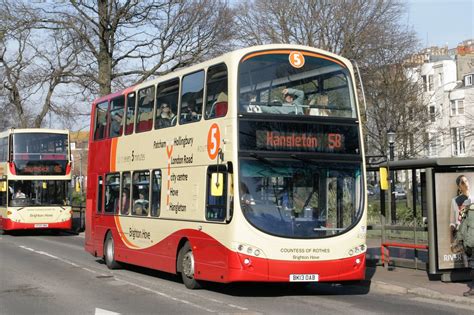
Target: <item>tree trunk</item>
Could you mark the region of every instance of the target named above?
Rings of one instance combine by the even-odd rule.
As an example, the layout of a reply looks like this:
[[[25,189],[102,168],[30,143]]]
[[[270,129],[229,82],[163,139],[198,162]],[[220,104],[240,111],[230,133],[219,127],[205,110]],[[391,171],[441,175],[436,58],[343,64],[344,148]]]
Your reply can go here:
[[[99,74],[98,78],[99,84],[99,91],[101,96],[106,95],[111,93],[111,82],[112,72],[111,63],[112,57],[110,51],[110,36],[111,34],[109,26],[109,19],[108,10],[109,0],[98,0],[99,11],[99,32],[100,36],[99,45],[99,59],[98,57]]]

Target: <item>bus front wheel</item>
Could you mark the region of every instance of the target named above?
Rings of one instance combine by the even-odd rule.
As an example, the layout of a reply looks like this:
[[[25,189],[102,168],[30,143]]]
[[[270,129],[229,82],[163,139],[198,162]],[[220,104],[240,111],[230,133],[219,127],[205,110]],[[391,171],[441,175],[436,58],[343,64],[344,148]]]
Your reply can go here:
[[[179,264],[181,272],[181,276],[184,284],[188,289],[197,289],[201,288],[201,284],[194,278],[195,266],[194,256],[191,248],[189,242],[186,242],[180,251],[178,256],[179,258]]]
[[[120,264],[115,260],[115,250],[114,241],[112,235],[113,234],[109,232],[107,235],[104,245],[104,259],[106,264],[109,269],[116,269],[120,268]]]

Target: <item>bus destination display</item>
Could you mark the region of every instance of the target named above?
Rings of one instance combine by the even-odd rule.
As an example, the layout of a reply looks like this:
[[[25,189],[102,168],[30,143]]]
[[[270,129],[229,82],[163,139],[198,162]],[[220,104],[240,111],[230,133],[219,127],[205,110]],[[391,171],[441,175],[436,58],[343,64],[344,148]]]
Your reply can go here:
[[[358,129],[357,125],[337,125],[306,123],[294,123],[268,122],[245,120],[241,120],[239,128],[239,141],[241,150],[250,150],[269,151],[329,153],[348,154],[359,154]]]

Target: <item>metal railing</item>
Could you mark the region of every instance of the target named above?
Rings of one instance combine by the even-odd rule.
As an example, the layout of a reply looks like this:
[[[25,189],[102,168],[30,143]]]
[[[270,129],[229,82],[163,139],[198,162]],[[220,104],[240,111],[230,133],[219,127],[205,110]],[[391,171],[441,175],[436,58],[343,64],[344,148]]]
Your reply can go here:
[[[391,264],[391,265],[407,267],[417,269],[421,266],[424,267],[420,269],[426,269],[426,263],[421,262],[418,255],[420,250],[424,251],[428,251],[427,238],[420,239],[419,234],[423,233],[427,234],[428,230],[428,226],[418,226],[416,219],[410,226],[388,225],[383,224],[373,225],[368,225],[368,230],[376,231],[380,231],[380,251],[379,262],[385,267]],[[402,262],[402,260],[395,256],[390,256],[389,247],[409,249],[414,251],[414,255],[412,263]],[[409,232],[413,232],[412,237],[389,237],[391,231]]]
[[[75,233],[79,233],[84,231],[85,229],[85,205],[72,205],[73,216],[72,229]]]

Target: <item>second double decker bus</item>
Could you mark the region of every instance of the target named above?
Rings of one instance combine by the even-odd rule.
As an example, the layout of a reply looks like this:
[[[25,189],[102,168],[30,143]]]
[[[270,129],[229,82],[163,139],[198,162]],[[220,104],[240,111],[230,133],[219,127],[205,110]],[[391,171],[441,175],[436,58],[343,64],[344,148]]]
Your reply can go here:
[[[365,275],[366,229],[366,206],[364,154],[353,69],[349,61],[339,56],[310,47],[287,45],[267,45],[239,50],[98,99],[93,103],[89,149],[85,249],[95,256],[104,257],[108,268],[116,268],[123,262],[174,273],[180,273],[187,288],[198,288],[201,280],[227,283],[241,281],[286,282],[304,282],[361,280]]]
[[[72,212],[68,200],[68,191],[71,179],[71,171],[69,145],[69,132],[65,130],[41,129],[10,129],[0,134],[0,232],[30,229],[40,229],[67,230],[72,228]]]

